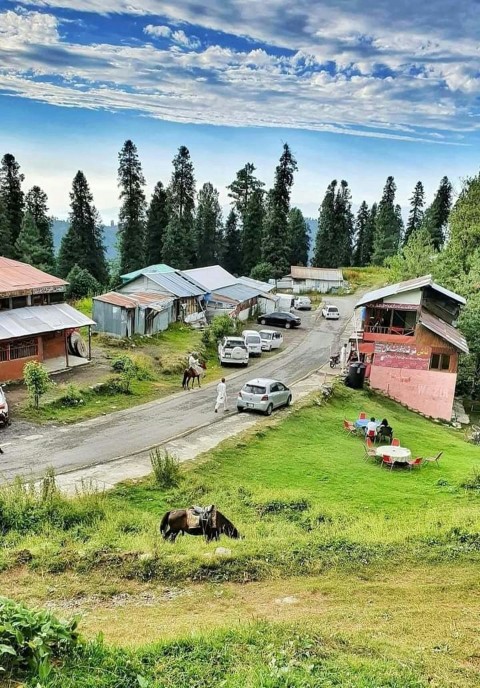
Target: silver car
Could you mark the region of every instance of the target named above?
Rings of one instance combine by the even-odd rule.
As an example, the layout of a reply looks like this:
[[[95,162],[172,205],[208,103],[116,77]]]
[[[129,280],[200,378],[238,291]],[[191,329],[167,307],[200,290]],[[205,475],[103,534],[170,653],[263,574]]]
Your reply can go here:
[[[292,393],[290,389],[281,382],[273,379],[266,379],[260,378],[251,380],[246,383],[238,395],[237,402],[237,409],[240,413],[245,410],[253,410],[260,411],[269,416],[275,408],[283,406],[290,406],[292,399]]]

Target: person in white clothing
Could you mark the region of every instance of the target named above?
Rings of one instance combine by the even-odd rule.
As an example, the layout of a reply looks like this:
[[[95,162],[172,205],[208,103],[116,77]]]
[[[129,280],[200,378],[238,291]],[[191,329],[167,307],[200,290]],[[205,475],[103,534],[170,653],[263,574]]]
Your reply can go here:
[[[220,406],[223,404],[223,410],[227,412],[227,392],[226,387],[225,378],[221,378],[221,382],[218,383],[217,388],[217,395],[215,407],[215,413],[217,413]]]
[[[376,422],[374,417],[371,417],[370,421],[367,423],[366,430],[366,436],[373,440],[375,439],[377,430],[378,423]]]
[[[340,360],[341,372],[344,373],[346,369],[347,359],[347,345],[348,344],[344,343],[341,349],[340,354]]]
[[[193,352],[189,355],[189,359],[188,363],[191,374],[193,377],[197,372],[198,374],[199,365],[199,361],[197,357],[195,356],[195,352]]]

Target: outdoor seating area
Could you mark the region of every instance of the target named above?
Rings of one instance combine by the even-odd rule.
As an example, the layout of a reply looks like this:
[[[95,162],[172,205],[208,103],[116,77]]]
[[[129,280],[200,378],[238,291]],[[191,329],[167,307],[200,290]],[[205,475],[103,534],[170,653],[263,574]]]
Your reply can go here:
[[[343,424],[344,431],[348,434],[356,436],[364,440],[364,460],[375,460],[380,466],[393,470],[393,468],[407,468],[411,470],[421,467],[429,463],[434,463],[438,468],[443,452],[440,452],[433,457],[418,457],[412,458],[412,453],[410,449],[402,445],[399,438],[393,436],[393,431],[387,420],[377,421],[374,417],[370,417],[364,412],[360,412],[358,417],[354,422],[344,419]]]

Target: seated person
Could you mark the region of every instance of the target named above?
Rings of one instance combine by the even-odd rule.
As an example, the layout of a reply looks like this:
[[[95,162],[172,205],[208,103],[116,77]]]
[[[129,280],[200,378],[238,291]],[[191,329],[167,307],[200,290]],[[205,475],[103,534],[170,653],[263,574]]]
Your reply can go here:
[[[370,421],[367,423],[366,430],[366,436],[373,440],[374,440],[377,432],[377,424],[374,417],[371,417]]]
[[[390,445],[393,437],[393,430],[389,425],[387,419],[383,419],[378,429],[377,434],[377,440],[380,442],[388,442]]]

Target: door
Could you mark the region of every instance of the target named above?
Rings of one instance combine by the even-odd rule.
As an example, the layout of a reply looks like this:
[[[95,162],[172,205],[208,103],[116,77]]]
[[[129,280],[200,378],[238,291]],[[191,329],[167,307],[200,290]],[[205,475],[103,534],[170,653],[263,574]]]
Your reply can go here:
[[[287,402],[289,394],[289,390],[281,383],[277,383],[277,387],[278,389],[277,393],[278,401],[278,406],[285,405]]]

